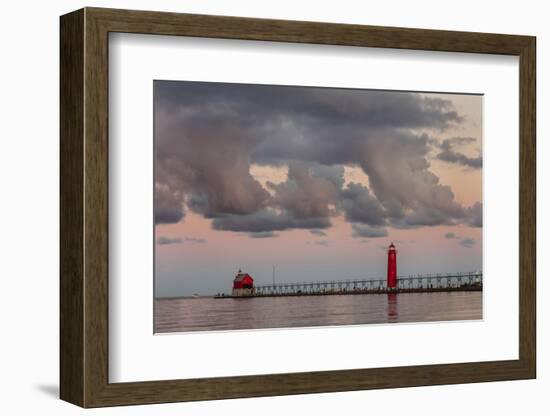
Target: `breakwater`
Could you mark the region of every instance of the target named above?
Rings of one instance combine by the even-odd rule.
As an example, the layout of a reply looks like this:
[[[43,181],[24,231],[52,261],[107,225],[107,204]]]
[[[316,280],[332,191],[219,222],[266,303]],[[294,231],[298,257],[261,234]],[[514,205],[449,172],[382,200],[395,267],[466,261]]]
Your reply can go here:
[[[284,296],[315,296],[338,295],[372,294],[409,293],[422,293],[468,291],[482,291],[482,272],[459,272],[457,273],[446,273],[402,276],[397,278],[395,287],[388,287],[387,279],[355,279],[292,283],[281,283],[255,286],[239,294],[217,294],[215,298],[279,297]]]

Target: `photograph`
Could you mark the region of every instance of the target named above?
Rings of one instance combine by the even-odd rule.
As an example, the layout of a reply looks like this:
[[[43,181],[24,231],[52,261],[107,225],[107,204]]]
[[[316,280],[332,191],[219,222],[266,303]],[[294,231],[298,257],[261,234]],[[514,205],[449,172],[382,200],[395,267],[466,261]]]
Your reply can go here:
[[[75,414],[89,408],[141,413],[147,404],[156,413],[181,407],[193,414],[252,414],[311,413],[331,415],[345,408],[387,412],[390,397],[393,412],[439,416],[442,408],[458,414],[520,414],[539,409],[550,383],[540,383],[541,299],[542,222],[540,160],[549,156],[537,146],[537,103],[543,95],[540,64],[550,29],[539,7],[500,8],[497,20],[492,7],[449,11],[434,4],[333,4],[332,10],[293,3],[287,10],[249,1],[247,6],[140,5],[139,9],[115,9],[111,5],[77,6],[64,0],[61,7],[9,14],[31,20],[30,30],[13,29],[19,40],[8,44],[17,54],[16,76],[6,76],[10,109],[21,110],[6,143],[22,147],[5,153],[17,197],[7,199],[23,216],[3,215],[17,236],[7,242],[21,254],[8,257],[6,310],[29,321],[13,323],[24,337],[6,345],[27,353],[20,361],[8,350],[8,382],[25,381],[27,386],[9,395],[8,407],[21,410],[21,403],[55,414]],[[51,234],[51,241],[29,254],[32,241]],[[56,55],[28,77],[38,58]],[[29,103],[49,104],[29,118]],[[16,182],[22,173],[28,173],[27,187]],[[28,353],[38,338],[40,351]]]
[[[471,92],[416,91],[169,80],[153,80],[154,146],[154,334],[334,326],[483,320],[483,178],[482,174],[483,94]]]

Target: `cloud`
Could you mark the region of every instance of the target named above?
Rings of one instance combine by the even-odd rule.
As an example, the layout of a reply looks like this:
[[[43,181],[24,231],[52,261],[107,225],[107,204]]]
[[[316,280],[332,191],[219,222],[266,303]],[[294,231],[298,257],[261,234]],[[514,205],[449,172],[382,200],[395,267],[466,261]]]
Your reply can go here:
[[[155,85],[155,178],[156,224],[181,221],[187,209],[212,220],[213,229],[247,233],[264,233],[294,229],[325,229],[331,225],[331,218],[342,214],[348,222],[363,226],[360,232],[376,235],[386,233],[385,227],[411,228],[447,224],[479,224],[476,207],[466,208],[457,202],[451,188],[440,183],[439,178],[430,169],[428,154],[432,151],[433,139],[414,129],[444,130],[457,125],[463,120],[449,100],[404,92],[192,82],[175,82],[157,81]],[[250,173],[252,165],[288,166],[288,178],[282,183],[269,182],[264,186]],[[344,182],[344,165],[360,167],[368,177],[369,185]],[[457,139],[441,145],[441,150],[453,151],[461,142]]]
[[[463,138],[459,137],[459,138],[448,139],[443,141],[440,146],[442,150],[436,157],[440,160],[451,163],[459,164],[469,168],[478,169],[482,168],[482,156],[472,157],[467,156],[463,153],[453,150],[454,145],[459,145],[465,143],[469,143],[476,140],[472,138]]]
[[[357,183],[350,183],[346,188],[341,191],[340,195],[339,205],[344,212],[346,220],[350,222],[359,222],[375,226],[385,225],[386,219],[386,212],[380,203],[371,193],[367,187]]]
[[[326,247],[330,245],[330,242],[327,240],[318,240],[320,241],[315,241],[315,244],[321,246]]]
[[[460,242],[459,244],[464,247],[468,248],[472,247],[475,243],[475,240],[471,238],[463,238]]]
[[[248,233],[249,237],[254,238],[259,238],[257,239],[264,238],[273,238],[278,237],[278,234],[274,233],[271,231],[266,231],[264,232],[258,232]]]
[[[463,237],[458,235],[453,232],[449,232],[444,235],[447,239],[459,240],[458,242],[462,247],[469,248],[474,246],[476,242],[473,238],[467,237]]]
[[[425,226],[452,225],[461,222],[463,215],[462,210],[455,215],[451,215],[443,210],[432,207],[421,206],[403,216],[402,218],[394,219],[392,225],[397,228],[406,229],[416,228]]]
[[[428,135],[414,135],[409,132],[397,131],[379,133],[375,138],[364,141],[362,148],[359,152],[358,162],[369,178],[370,189],[384,208],[388,220],[392,226],[399,228],[409,228],[457,223],[464,215],[463,207],[456,201],[455,196],[450,187],[440,184],[439,178],[429,170],[430,166],[426,156],[430,150]]]
[[[365,237],[369,238],[373,238],[384,237],[388,235],[386,228],[376,227],[371,227],[371,226],[354,223],[352,224],[353,234],[354,237],[365,238]]]
[[[459,164],[472,168],[479,169],[482,167],[482,157],[480,156],[472,158],[465,155],[461,153],[448,150],[440,152],[437,156],[438,159],[447,162]]]
[[[390,127],[409,128],[431,127],[443,129],[462,121],[462,117],[455,111],[450,101],[440,98],[435,98],[413,93],[375,90],[325,88],[226,83],[168,81],[155,81],[156,96],[164,105],[186,110],[193,109],[200,118],[209,119],[211,115],[230,115],[251,123],[284,115],[295,114],[322,120],[328,119],[332,123],[369,125],[378,128]],[[249,112],[252,104],[254,113]]]
[[[157,181],[171,193],[184,195],[189,208],[210,219],[225,214],[249,214],[267,206],[270,195],[250,173],[250,154],[255,141],[248,136],[253,132],[247,132],[241,127],[232,123],[228,120],[212,120],[208,121],[193,117],[168,116],[161,108],[156,113],[155,133],[156,155],[155,176]]]
[[[470,207],[466,208],[466,224],[467,224],[473,227],[482,227],[482,220],[483,208],[482,203],[476,202]]]
[[[415,240],[400,240],[396,239],[398,240],[392,240],[394,244],[413,244],[417,241]]]
[[[315,236],[324,237],[322,236],[327,236],[327,233],[325,231],[318,229],[312,229],[308,231]]]
[[[312,218],[328,218],[330,214],[330,205],[338,202],[339,190],[344,182],[343,178],[344,170],[343,166],[325,166],[299,161],[288,161],[288,179],[284,182],[277,185],[268,181],[267,186],[275,193],[272,200],[274,206],[284,209],[294,217],[299,219]]]
[[[328,218],[296,218],[287,212],[279,212],[274,209],[269,208],[247,215],[228,215],[216,218],[212,222],[212,227],[217,230],[253,233],[275,231],[282,231],[292,229],[310,229],[314,228],[318,229],[327,228],[331,225]]]
[[[196,244],[203,244],[207,242],[207,240],[202,238],[188,237],[181,238],[179,237],[171,237],[161,236],[157,238],[157,244],[162,245],[167,245],[187,243]]]
[[[181,194],[177,192],[172,192],[167,186],[157,185],[155,187],[155,224],[166,224],[177,223],[184,217],[184,213],[182,203],[182,198]]]
[[[180,238],[174,238],[163,236],[161,236],[157,238],[157,244],[162,245],[166,245],[179,244],[183,243],[183,240]]]
[[[185,237],[184,241],[187,242],[197,244],[203,244],[207,242],[207,240],[203,238]]]

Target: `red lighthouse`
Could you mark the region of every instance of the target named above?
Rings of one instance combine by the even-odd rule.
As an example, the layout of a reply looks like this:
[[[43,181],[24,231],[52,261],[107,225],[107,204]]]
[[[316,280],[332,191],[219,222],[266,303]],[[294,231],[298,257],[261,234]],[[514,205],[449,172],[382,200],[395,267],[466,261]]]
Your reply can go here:
[[[387,285],[388,289],[395,289],[397,286],[397,267],[396,260],[397,252],[395,246],[392,241],[388,249],[388,255],[387,278]]]

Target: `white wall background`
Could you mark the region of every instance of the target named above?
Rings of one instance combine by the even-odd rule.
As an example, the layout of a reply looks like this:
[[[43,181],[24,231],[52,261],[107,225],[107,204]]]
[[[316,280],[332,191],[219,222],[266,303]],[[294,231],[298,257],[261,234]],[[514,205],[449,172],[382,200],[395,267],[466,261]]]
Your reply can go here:
[[[544,141],[543,120],[545,116],[544,102],[550,99],[545,63],[550,55],[550,28],[544,2],[532,0],[514,1],[463,1],[455,3],[423,0],[407,1],[362,2],[345,0],[312,2],[291,0],[263,1],[234,0],[223,2],[212,0],[174,1],[162,0],[88,1],[53,0],[48,2],[21,1],[4,3],[0,19],[2,61],[0,65],[0,185],[2,200],[0,207],[0,320],[1,324],[0,363],[0,411],[4,414],[80,414],[81,409],[58,400],[58,122],[59,54],[58,16],[83,6],[96,6],[303,20],[536,35],[538,43],[538,233],[538,337],[539,359],[537,380],[358,392],[219,401],[91,410],[87,414],[120,415],[191,415],[232,414],[247,415],[312,414],[316,415],[382,413],[416,415],[516,414],[547,415],[550,409],[550,362],[545,356],[549,330],[544,331],[546,302],[550,301],[543,274],[543,242],[550,234],[548,223],[543,221],[542,212],[549,207],[548,192],[543,193],[543,185],[550,171],[541,165],[550,162],[550,147]]]

